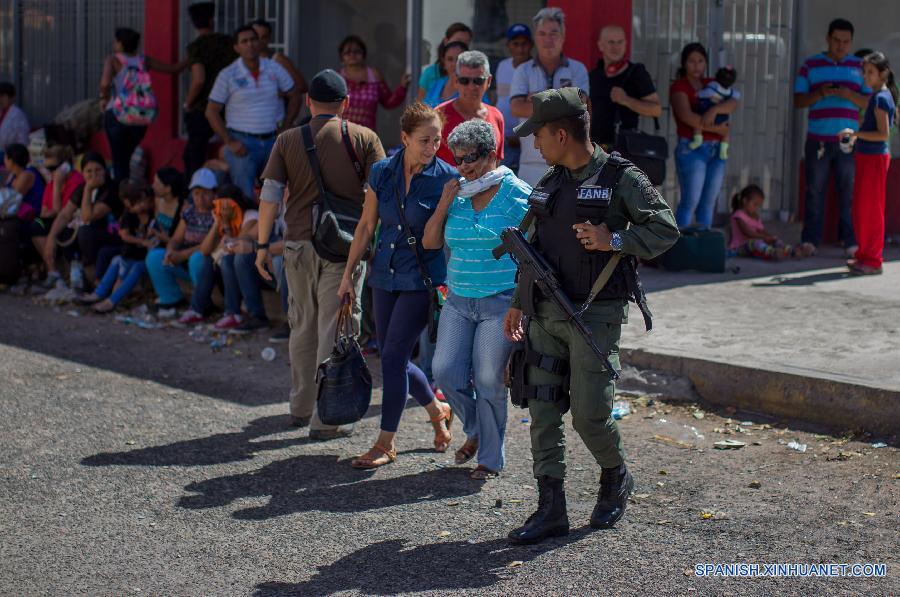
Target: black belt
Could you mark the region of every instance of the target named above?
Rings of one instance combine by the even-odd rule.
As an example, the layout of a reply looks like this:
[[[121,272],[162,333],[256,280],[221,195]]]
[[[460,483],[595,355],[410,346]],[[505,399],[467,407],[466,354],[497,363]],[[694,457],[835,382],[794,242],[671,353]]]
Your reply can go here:
[[[277,131],[273,131],[264,133],[252,133],[235,130],[229,128],[228,132],[248,136],[253,138],[265,140],[276,136]]]

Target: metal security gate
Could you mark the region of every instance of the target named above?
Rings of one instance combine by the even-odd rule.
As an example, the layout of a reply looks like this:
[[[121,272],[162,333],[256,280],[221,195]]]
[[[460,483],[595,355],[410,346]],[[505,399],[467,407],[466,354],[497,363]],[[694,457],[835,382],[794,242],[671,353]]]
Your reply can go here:
[[[280,52],[290,55],[290,30],[291,4],[290,0],[215,0],[216,7],[215,18],[215,26],[216,30],[223,33],[230,34],[241,25],[260,19],[267,21],[272,28],[272,40],[270,47]],[[184,15],[181,29],[182,47],[186,46],[195,34],[187,13],[187,8],[194,0],[182,0],[182,9],[180,14]]]
[[[738,108],[732,116],[729,161],[717,208],[719,216],[729,213],[728,198],[748,182],[759,184],[767,194],[766,210],[785,213],[794,204],[792,190],[794,186],[791,139],[793,112],[792,101],[794,0],[634,0],[632,59],[644,63],[656,83],[664,107],[660,124],[673,149],[677,142],[676,129],[669,102],[669,88],[679,66],[681,49],[689,42],[700,41],[710,53],[710,74],[723,65],[735,66],[738,74],[737,87],[743,95]],[[670,158],[668,176],[663,188],[664,194],[674,205],[679,196],[674,160]],[[651,130],[652,124],[643,122],[645,130]]]
[[[32,126],[38,126],[53,119],[63,107],[97,95],[104,57],[110,53],[115,29],[119,27],[128,27],[143,32],[144,0],[1,0],[0,5],[0,78],[14,82],[18,91],[18,102],[27,113]]]

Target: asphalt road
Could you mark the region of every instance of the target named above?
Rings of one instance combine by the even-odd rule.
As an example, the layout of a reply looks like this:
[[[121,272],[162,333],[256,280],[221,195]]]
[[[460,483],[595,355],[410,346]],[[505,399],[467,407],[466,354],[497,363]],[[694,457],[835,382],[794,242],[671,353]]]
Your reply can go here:
[[[421,409],[409,407],[400,429],[398,462],[374,472],[353,471],[348,460],[368,448],[378,427],[377,403],[351,439],[310,444],[303,431],[287,429],[285,413],[289,374],[282,344],[272,364],[259,358],[264,337],[242,340],[217,352],[178,329],[143,330],[94,315],[73,316],[24,298],[0,295],[0,536],[0,594],[179,595],[214,594],[258,595],[387,594],[719,594],[723,595],[836,594],[886,595],[900,593],[900,564],[897,553],[900,458],[895,447],[873,448],[876,438],[843,439],[802,431],[742,413],[695,413],[689,406],[637,399],[621,425],[637,487],[625,520],[615,530],[593,533],[587,525],[600,472],[570,428],[568,492],[572,535],[533,547],[509,547],[502,538],[534,509],[525,412],[511,407],[508,429],[508,468],[500,478],[483,483],[468,480],[468,468],[452,466],[452,456],[432,453],[430,428]],[[886,578],[699,578],[693,572],[695,564],[708,562],[795,563],[885,563]],[[714,450],[713,442],[733,438],[748,444],[740,450]],[[792,439],[809,446],[804,454],[786,446]],[[686,448],[656,436],[692,444]]]

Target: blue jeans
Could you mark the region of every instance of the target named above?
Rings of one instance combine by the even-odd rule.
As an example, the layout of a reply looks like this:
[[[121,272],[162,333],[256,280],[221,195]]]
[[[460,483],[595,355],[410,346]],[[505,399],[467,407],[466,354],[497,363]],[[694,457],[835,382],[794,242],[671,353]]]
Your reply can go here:
[[[191,255],[186,264],[182,263],[173,266],[162,263],[165,253],[165,249],[159,247],[149,251],[145,263],[160,305],[174,305],[184,298],[177,281],[178,279],[189,280],[194,286],[191,301],[191,308],[195,311],[202,314],[211,306],[211,296],[215,281],[215,271],[212,258],[203,256],[198,250]]]
[[[275,141],[275,136],[266,139],[262,139],[238,132],[229,130],[231,137],[243,144],[247,151],[245,156],[237,156],[226,146],[224,153],[225,160],[229,166],[229,172],[232,182],[241,189],[247,198],[254,197],[254,188],[256,180],[266,164]]]
[[[93,293],[100,298],[108,298],[115,305],[122,301],[135,287],[147,270],[144,261],[125,259],[120,256],[115,256],[106,270],[100,283]],[[119,286],[113,290],[117,280],[121,280]]]
[[[834,172],[836,189],[839,199],[840,210],[839,215],[839,236],[845,247],[856,245],[851,213],[854,183],[855,165],[853,152],[848,154],[841,151],[837,142],[820,142],[807,139],[805,146],[805,171],[806,181],[804,222],[802,234],[802,242],[808,242],[817,246],[821,244],[823,237],[825,203],[830,173]],[[825,150],[820,160],[818,156],[820,146]]]
[[[381,429],[386,432],[396,432],[409,394],[422,406],[427,406],[435,399],[427,379],[420,369],[409,360],[416,341],[427,324],[429,297],[426,291],[404,291],[392,292],[372,287],[374,316],[379,350],[381,357],[383,383]]]
[[[241,254],[225,255],[220,262],[220,267],[225,288],[225,298],[226,312],[236,314],[240,312],[240,303],[242,298],[247,312],[253,317],[264,321],[268,320],[263,302],[261,290],[261,284],[278,285],[283,312],[286,314],[288,309],[288,298],[286,281],[284,279],[283,256],[272,256],[275,282],[265,282],[259,275],[255,265],[256,253],[241,253]],[[239,288],[236,294],[232,291],[235,287]]]
[[[478,463],[495,472],[504,468],[505,455],[504,440],[507,417],[507,389],[504,382],[504,372],[513,345],[504,336],[503,321],[510,304],[512,291],[500,294],[478,299],[461,297],[451,293],[442,310],[434,365],[435,381],[445,394],[455,413],[460,418],[467,439],[478,439]]]
[[[240,278],[241,274],[237,272],[236,263],[236,255],[232,254],[226,254],[221,257],[219,264],[223,282],[224,310],[226,315],[239,315],[241,311],[242,287]],[[251,315],[255,314],[248,304],[248,311]],[[261,297],[259,297],[259,308],[262,307]],[[264,309],[262,318],[265,319]]]
[[[680,199],[675,214],[676,223],[681,228],[690,227],[695,216],[697,227],[710,228],[712,222],[717,200],[725,173],[726,161],[719,158],[719,142],[707,141],[693,151],[688,146],[690,140],[680,138],[675,151],[675,164],[680,187]]]

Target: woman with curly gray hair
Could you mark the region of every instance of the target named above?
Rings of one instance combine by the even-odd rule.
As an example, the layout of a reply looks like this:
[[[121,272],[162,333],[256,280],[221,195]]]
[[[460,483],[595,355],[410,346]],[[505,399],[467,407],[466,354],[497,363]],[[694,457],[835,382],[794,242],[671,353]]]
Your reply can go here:
[[[462,179],[452,179],[445,184],[437,209],[426,225],[422,243],[426,249],[439,249],[446,243],[450,250],[447,280],[450,292],[442,311],[433,366],[436,384],[441,388],[463,425],[467,440],[455,453],[455,462],[462,465],[477,455],[478,465],[470,476],[481,481],[496,476],[504,465],[504,437],[507,415],[507,392],[504,382],[504,371],[512,346],[503,334],[503,320],[515,287],[516,265],[508,255],[496,261],[490,251],[500,243],[500,234],[505,228],[517,226],[527,210],[527,199],[532,189],[505,166],[498,167],[495,128],[485,120],[473,119],[458,125],[449,136],[448,144]]]

